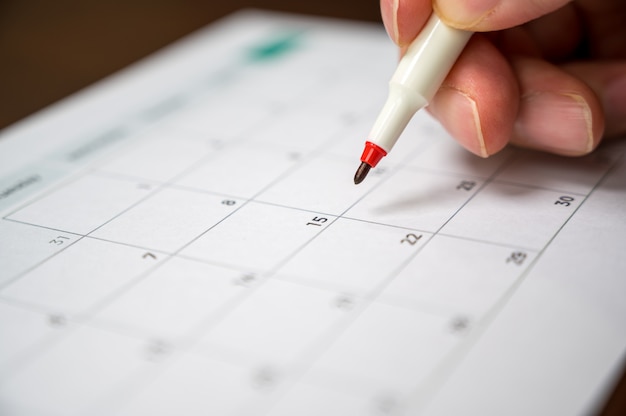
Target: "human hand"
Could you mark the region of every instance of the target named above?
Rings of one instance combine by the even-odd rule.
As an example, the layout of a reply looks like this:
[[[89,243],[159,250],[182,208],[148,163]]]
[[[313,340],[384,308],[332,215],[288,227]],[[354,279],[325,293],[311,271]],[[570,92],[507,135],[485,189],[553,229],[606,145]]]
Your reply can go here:
[[[473,36],[429,106],[429,110],[464,147],[476,154],[486,157],[499,151],[508,143],[563,155],[575,156],[590,153],[604,137],[626,136],[626,0],[434,0],[431,6],[430,0],[381,0],[381,10],[385,26],[392,39],[403,49],[416,37],[433,9],[444,22],[456,28],[479,32]]]

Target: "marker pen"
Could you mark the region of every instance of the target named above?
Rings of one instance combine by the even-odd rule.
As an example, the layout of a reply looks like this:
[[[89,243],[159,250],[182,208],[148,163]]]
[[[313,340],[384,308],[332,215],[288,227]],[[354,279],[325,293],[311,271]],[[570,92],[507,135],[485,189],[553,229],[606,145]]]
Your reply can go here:
[[[361,163],[354,177],[355,184],[362,182],[371,168],[376,166],[381,159],[390,151],[414,114],[430,102],[473,33],[452,28],[444,24],[433,12],[424,28],[407,49],[389,83],[389,95],[369,134],[361,159]]]

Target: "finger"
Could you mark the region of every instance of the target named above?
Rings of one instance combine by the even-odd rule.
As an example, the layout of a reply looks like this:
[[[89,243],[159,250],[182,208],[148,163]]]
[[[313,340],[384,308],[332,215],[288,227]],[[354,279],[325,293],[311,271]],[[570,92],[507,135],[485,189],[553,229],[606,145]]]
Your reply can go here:
[[[572,75],[577,77],[589,85],[599,99],[603,109],[605,118],[605,127],[604,136],[609,138],[626,136],[626,61],[584,62],[569,64],[562,68]]]
[[[572,0],[473,0],[469,1],[457,0],[433,0],[433,8],[443,21],[451,26],[462,29],[474,31],[488,31],[499,30],[516,26],[537,18],[560,8]]]
[[[512,142],[517,145],[562,155],[575,156],[587,154],[597,146],[602,136],[604,125],[604,120],[601,103],[591,88],[582,81],[559,68],[543,60],[525,57],[515,57],[510,60],[519,82],[521,97],[518,116],[514,126]]]
[[[518,87],[511,68],[506,60],[494,46],[483,36],[475,35],[470,41],[429,106],[429,110],[442,124],[450,134],[466,148],[479,156],[486,157],[502,149],[511,135],[518,108],[519,96]]]
[[[395,43],[400,46],[405,46],[413,40],[422,28],[432,12],[431,4],[430,0],[381,0],[380,3],[382,19],[388,34]]]

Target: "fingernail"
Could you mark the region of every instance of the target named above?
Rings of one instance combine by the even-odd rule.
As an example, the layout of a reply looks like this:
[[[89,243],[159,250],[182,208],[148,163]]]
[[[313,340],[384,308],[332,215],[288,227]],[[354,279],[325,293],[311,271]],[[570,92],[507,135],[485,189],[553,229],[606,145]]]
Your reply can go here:
[[[434,0],[433,7],[438,16],[444,21],[450,25],[462,29],[470,29],[474,27],[490,14],[492,13],[499,3],[500,0],[473,0],[469,1],[447,0]]]
[[[539,92],[523,96],[515,126],[516,142],[521,145],[558,154],[572,156],[587,154],[595,147],[593,135],[591,110],[584,98],[578,94],[543,92]]]
[[[381,10],[381,14],[384,26],[387,32],[394,43],[399,44],[398,16],[399,0],[382,0],[380,4]]]
[[[605,89],[603,100],[603,104],[606,120],[606,134],[610,136],[620,134],[624,134],[626,131],[626,76],[622,76],[610,82]]]
[[[460,144],[473,153],[477,155],[485,158],[489,156],[483,135],[481,123],[476,102],[471,96],[455,88],[443,86],[439,91],[430,106],[433,113],[442,123],[446,129]]]

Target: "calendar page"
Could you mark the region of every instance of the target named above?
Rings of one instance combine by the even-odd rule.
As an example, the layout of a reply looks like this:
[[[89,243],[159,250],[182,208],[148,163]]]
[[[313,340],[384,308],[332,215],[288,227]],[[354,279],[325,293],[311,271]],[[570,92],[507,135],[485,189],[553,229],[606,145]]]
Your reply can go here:
[[[0,414],[5,415],[329,415],[590,414],[600,409],[621,373],[626,349],[626,171],[623,142],[609,143],[587,158],[562,158],[510,148],[485,160],[463,151],[425,111],[416,115],[393,151],[359,187],[352,182],[364,140],[387,93],[387,82],[397,62],[397,51],[378,25],[248,11],[233,15],[0,133]]]

